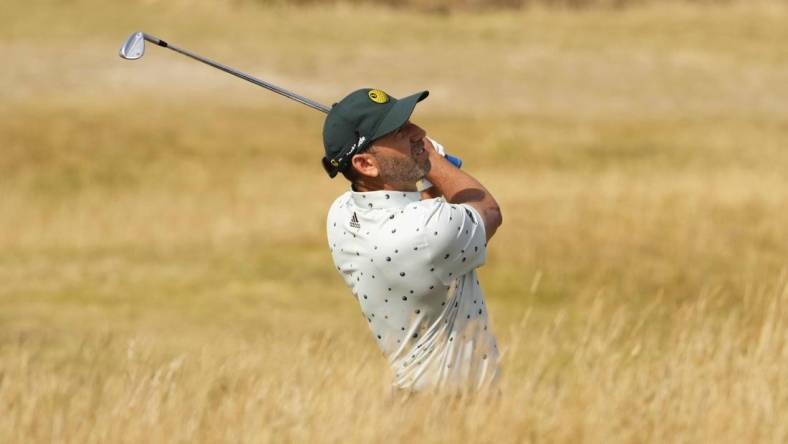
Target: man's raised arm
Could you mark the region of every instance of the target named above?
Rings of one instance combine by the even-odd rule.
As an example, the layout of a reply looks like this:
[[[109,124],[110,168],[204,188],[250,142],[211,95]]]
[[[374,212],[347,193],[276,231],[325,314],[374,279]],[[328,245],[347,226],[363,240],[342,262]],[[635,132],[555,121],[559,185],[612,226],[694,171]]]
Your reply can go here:
[[[489,240],[495,233],[497,229],[502,223],[502,216],[500,208],[493,196],[480,182],[465,172],[457,168],[434,150],[432,145],[425,137],[424,142],[429,155],[431,168],[426,177],[436,189],[431,192],[437,191],[439,195],[443,195],[448,202],[458,204],[466,204],[476,209],[483,219],[485,229],[486,239]]]

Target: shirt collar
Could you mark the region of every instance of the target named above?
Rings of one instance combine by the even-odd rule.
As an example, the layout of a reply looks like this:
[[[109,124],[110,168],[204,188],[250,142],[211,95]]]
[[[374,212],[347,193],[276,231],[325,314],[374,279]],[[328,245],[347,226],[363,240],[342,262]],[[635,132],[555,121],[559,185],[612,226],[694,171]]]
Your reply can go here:
[[[420,201],[421,197],[421,193],[417,191],[412,192],[383,190],[378,191],[362,192],[351,191],[351,197],[357,207],[374,209],[387,208],[399,208],[405,206],[410,203]]]

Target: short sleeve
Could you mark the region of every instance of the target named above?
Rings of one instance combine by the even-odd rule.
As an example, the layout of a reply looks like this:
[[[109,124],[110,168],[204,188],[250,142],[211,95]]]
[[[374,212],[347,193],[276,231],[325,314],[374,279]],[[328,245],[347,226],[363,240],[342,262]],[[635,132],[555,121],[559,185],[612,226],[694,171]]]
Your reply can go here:
[[[425,236],[427,240],[430,262],[430,266],[443,283],[448,285],[453,280],[484,264],[486,259],[486,237],[484,224],[480,215],[475,208],[466,204],[453,204],[446,202],[443,198],[434,199],[433,207],[425,221]]]

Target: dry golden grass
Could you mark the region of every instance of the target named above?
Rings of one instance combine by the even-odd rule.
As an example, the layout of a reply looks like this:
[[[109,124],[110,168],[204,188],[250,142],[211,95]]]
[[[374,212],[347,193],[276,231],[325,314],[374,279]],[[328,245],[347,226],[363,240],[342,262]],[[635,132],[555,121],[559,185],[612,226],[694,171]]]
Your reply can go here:
[[[0,442],[379,442],[783,442],[788,441],[788,150],[788,8],[779,2],[737,3],[722,7],[658,4],[624,10],[490,12],[438,15],[350,6],[258,8],[249,3],[138,2],[127,9],[86,0],[57,6],[39,2],[10,7],[0,20],[0,45],[8,66],[0,76]],[[387,369],[356,306],[331,266],[324,233],[325,211],[346,184],[326,179],[319,166],[321,115],[156,47],[141,62],[123,62],[115,54],[122,39],[138,28],[329,103],[355,87],[374,84],[399,96],[427,86],[434,93],[417,111],[416,120],[466,162],[466,168],[488,185],[503,206],[505,223],[492,242],[488,262],[479,272],[504,356],[500,398],[483,399],[422,396],[405,400],[387,392]]]
[[[601,296],[579,308],[572,303],[547,322],[535,322],[527,315],[504,335],[508,350],[503,361],[506,374],[498,399],[426,396],[404,399],[386,391],[382,358],[371,351],[359,328],[315,330],[290,327],[280,331],[260,331],[248,337],[211,338],[196,347],[164,351],[156,334],[124,334],[107,327],[49,354],[42,354],[53,338],[20,335],[2,347],[4,382],[0,400],[6,410],[0,428],[4,441],[133,442],[306,442],[395,442],[407,440],[449,442],[513,442],[536,441],[565,442],[783,442],[788,432],[784,383],[788,377],[788,342],[785,307],[788,300],[788,281],[783,287],[750,288],[738,306],[719,314],[715,291],[708,291],[682,306],[656,300],[645,308],[610,302]],[[583,320],[570,321],[567,312],[583,312]]]

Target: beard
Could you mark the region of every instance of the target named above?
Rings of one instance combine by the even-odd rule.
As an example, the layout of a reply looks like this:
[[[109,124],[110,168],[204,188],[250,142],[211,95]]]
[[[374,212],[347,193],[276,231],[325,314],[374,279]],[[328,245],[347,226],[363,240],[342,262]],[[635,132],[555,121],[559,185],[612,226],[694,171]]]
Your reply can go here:
[[[401,185],[412,185],[419,180],[423,179],[431,169],[431,164],[428,156],[416,156],[414,150],[414,154],[410,157],[398,157],[394,158],[381,156],[377,158],[380,170],[381,177],[385,183]]]

